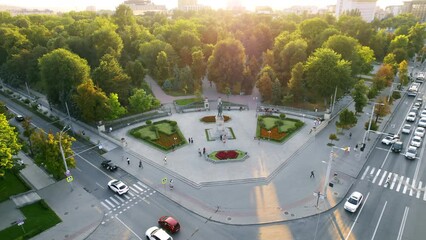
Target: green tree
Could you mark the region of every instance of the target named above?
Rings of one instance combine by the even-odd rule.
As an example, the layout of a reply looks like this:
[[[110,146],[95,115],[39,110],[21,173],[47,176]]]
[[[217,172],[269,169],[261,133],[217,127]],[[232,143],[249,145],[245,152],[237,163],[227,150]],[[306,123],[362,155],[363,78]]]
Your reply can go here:
[[[160,85],[167,79],[170,77],[171,73],[171,67],[166,52],[162,51],[158,53],[156,60],[156,68],[155,75]]]
[[[409,81],[408,76],[408,65],[407,61],[403,60],[399,65],[398,71],[398,75],[400,82],[403,86],[405,86],[407,85]]]
[[[282,87],[280,81],[276,78],[272,83],[272,90],[271,94],[272,94],[271,100],[272,104],[276,105],[280,105],[281,104],[282,96]]]
[[[268,102],[271,100],[272,88],[272,80],[269,75],[265,72],[260,75],[258,80],[256,83],[256,87],[258,88],[263,100]]]
[[[390,43],[390,41],[388,37],[388,33],[383,29],[380,30],[372,36],[369,44],[370,48],[374,51],[375,57],[377,60],[382,61],[384,58],[387,51],[387,49]]]
[[[110,110],[110,114],[105,118],[108,120],[113,120],[121,117],[127,113],[127,109],[122,106],[121,105],[119,101],[118,94],[114,93],[110,93],[107,102],[107,106],[108,106]]]
[[[81,116],[86,122],[93,123],[98,122],[96,121],[106,120],[107,116],[109,116],[111,112],[110,106],[108,104],[108,99],[103,91],[99,88],[94,85],[93,81],[89,79],[78,86],[76,93],[74,96],[74,101],[76,104],[78,109]]]
[[[337,126],[344,129],[349,129],[353,127],[357,123],[357,119],[355,113],[345,108],[339,115],[339,121],[336,122],[336,126]]]
[[[73,90],[81,83],[89,79],[89,73],[90,69],[87,63],[87,61],[72,53],[64,49],[57,49],[39,58],[39,64],[41,79],[45,87],[48,99],[51,103],[64,105],[71,98]]]
[[[386,55],[383,61],[383,64],[385,64],[389,65],[392,69],[392,70],[395,75],[398,67],[398,64],[396,59],[396,55],[394,53],[390,53]]]
[[[379,118],[382,118],[389,114],[390,114],[391,110],[389,102],[388,102],[386,97],[380,97],[377,102],[379,104],[376,104],[374,112],[376,117],[375,120],[376,125],[377,123]]]
[[[291,78],[291,71],[294,65],[300,62],[306,61],[307,57],[307,42],[301,39],[296,40],[292,41],[285,45],[285,47],[281,50],[276,59],[276,64],[277,68],[276,70],[278,74],[282,80],[281,83],[287,85],[288,80]]]
[[[294,99],[298,101],[302,100],[304,98],[305,94],[304,89],[305,91],[303,79],[304,68],[302,63],[297,63],[293,68],[291,74],[291,78],[288,84],[288,88]]]
[[[24,128],[23,135],[27,138],[29,145],[31,157],[32,156],[34,155],[33,148],[31,140],[31,135],[35,132],[36,128],[31,125],[31,119],[27,117],[26,117],[22,123],[23,130]]]
[[[362,112],[364,107],[367,105],[368,101],[367,95],[368,91],[368,87],[365,84],[364,80],[359,80],[354,86],[353,90],[352,91],[352,98],[354,99],[355,105],[355,109],[356,113],[358,113]]]
[[[134,92],[134,93],[129,99],[129,112],[132,113],[140,113],[145,112],[159,106],[160,105],[159,101],[152,96],[153,95],[147,94],[143,89],[139,89]]]
[[[336,134],[333,133],[329,135],[330,144],[333,144],[333,141],[339,140],[338,139]]]
[[[14,131],[14,127],[10,126],[4,114],[0,114],[0,126],[2,130],[0,132],[0,177],[5,175],[5,170],[13,168],[13,156],[16,155],[21,148],[21,146],[18,141],[18,133]]]
[[[318,18],[313,18],[302,21],[301,24],[300,22],[299,29],[302,37],[307,40],[308,44],[308,52],[312,52],[313,51],[320,46],[321,46],[322,42],[320,42],[319,43],[321,34],[324,30],[328,28],[328,24],[325,20]]]
[[[192,52],[192,62],[191,69],[194,80],[195,89],[197,90],[201,90],[201,82],[206,73],[206,70],[207,66],[205,60],[204,53],[200,50]]]

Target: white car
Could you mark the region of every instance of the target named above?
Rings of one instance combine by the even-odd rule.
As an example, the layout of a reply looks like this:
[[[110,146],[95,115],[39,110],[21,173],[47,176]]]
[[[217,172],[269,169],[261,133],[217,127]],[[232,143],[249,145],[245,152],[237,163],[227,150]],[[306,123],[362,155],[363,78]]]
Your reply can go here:
[[[150,240],[173,240],[173,239],[167,232],[160,228],[155,226],[153,226],[147,230],[145,234],[147,239]]]
[[[393,144],[394,143],[400,139],[398,135],[393,135],[395,136],[387,136],[384,138],[383,138],[381,142],[384,144],[389,145]]]
[[[421,127],[417,127],[414,133],[415,136],[419,136],[419,137],[423,138],[425,134],[425,128]]]
[[[422,118],[426,118],[426,110],[422,110],[421,114],[420,112],[420,117]]]
[[[417,148],[421,146],[422,140],[422,138],[418,136],[414,136],[411,141],[410,145],[413,146],[417,147]]]
[[[408,159],[415,159],[417,155],[417,148],[413,146],[409,146],[405,154],[405,157]]]
[[[129,191],[129,187],[121,181],[114,179],[108,182],[108,186],[111,190],[120,195],[121,195],[128,192]]]
[[[402,129],[401,132],[406,134],[410,134],[411,130],[411,125],[409,124],[405,124]]]
[[[410,122],[414,122],[416,119],[416,113],[415,112],[411,112],[407,115],[406,120]]]
[[[418,123],[418,126],[422,127],[426,127],[426,118],[421,118]]]
[[[417,103],[414,103],[413,107],[420,108],[421,107],[421,103],[419,102],[415,102]]]
[[[362,203],[363,199],[363,195],[361,193],[354,191],[347,200],[344,205],[344,209],[348,211],[353,213],[356,212],[359,207]]]

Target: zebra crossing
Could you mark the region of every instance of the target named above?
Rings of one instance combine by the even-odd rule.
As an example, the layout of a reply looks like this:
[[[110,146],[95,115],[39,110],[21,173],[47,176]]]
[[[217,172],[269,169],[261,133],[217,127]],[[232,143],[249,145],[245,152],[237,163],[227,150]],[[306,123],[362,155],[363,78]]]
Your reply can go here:
[[[421,200],[426,201],[426,185],[421,181],[416,181],[415,179],[411,179],[407,177],[378,168],[367,166],[362,175],[361,180],[365,179],[370,181],[374,184],[399,192],[403,194],[407,194],[418,199],[423,199]]]

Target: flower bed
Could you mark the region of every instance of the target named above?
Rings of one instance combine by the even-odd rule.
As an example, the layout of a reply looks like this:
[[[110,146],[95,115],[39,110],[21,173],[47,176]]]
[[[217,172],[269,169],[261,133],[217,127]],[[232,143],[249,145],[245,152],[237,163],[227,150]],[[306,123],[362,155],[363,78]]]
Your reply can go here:
[[[215,123],[216,121],[216,116],[206,116],[202,118],[199,120],[206,123]],[[223,118],[224,116],[224,121],[226,122],[230,120],[231,118],[228,116],[224,115]]]
[[[218,151],[215,156],[219,159],[221,160],[228,159],[236,159],[238,157],[239,153],[233,150],[229,150],[231,151]]]

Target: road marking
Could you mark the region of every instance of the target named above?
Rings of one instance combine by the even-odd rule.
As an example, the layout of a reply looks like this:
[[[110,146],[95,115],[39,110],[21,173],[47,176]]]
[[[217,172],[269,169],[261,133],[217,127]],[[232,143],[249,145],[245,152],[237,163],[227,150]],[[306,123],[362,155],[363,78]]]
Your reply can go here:
[[[399,192],[401,185],[403,181],[403,178],[405,177],[401,176],[398,184],[397,187],[396,191]]]
[[[83,171],[79,168],[77,167],[76,167],[74,168],[76,169],[81,172]]]
[[[107,200],[109,199],[105,199],[106,204],[107,203],[114,208],[116,206],[114,205],[109,201]]]
[[[412,196],[413,194],[413,193],[415,186],[416,181],[417,180],[413,179],[412,185],[410,189],[409,196]]]
[[[122,202],[126,202],[125,201],[121,196],[117,195],[114,196]]]
[[[137,194],[139,193],[139,192],[130,186],[128,187]]]
[[[387,204],[387,201],[386,201],[383,208],[378,221],[376,226],[372,237],[371,240],[373,240],[375,236],[379,225],[385,209]]]
[[[423,200],[426,201],[426,192],[424,192],[424,195]]]
[[[370,173],[370,175],[374,175],[373,174],[375,170],[375,167],[373,167]]]
[[[404,230],[408,214],[409,210],[409,207],[405,207],[405,211],[404,212],[402,221],[400,226],[398,235],[397,240],[401,240],[402,238],[402,237]]]
[[[105,189],[103,186],[96,182],[96,185],[102,188],[103,189]]]
[[[405,194],[407,189],[407,187],[409,184],[409,182],[410,178],[406,178],[406,181],[404,185],[403,192],[401,193]]]
[[[417,190],[416,198],[420,198],[422,183],[422,181],[419,181],[419,184]]]
[[[127,193],[133,197],[136,195],[131,192],[132,191],[127,191],[129,192]]]
[[[391,191],[393,189],[398,177],[398,174],[394,174],[394,177],[390,187]]]
[[[379,170],[377,171],[375,177],[373,179],[372,183],[375,183],[376,180],[381,171],[381,169],[377,169]]]
[[[148,187],[144,184],[142,182],[138,181],[137,183],[146,189],[148,189]]]
[[[130,199],[129,195],[128,197],[127,194],[123,194],[125,195],[121,195],[123,196],[127,199]]]
[[[132,185],[140,191],[143,192],[144,190],[136,185],[137,184],[134,184]]]
[[[362,181],[365,177],[370,167],[371,166],[367,166],[367,167],[364,172],[361,178]]]
[[[115,204],[120,205],[120,203],[112,196],[108,199],[112,199],[110,200],[113,201]]]
[[[381,178],[378,184],[380,186],[381,186],[383,181],[387,174],[387,171],[384,171],[384,173]],[[374,181],[373,182],[374,184]]]
[[[352,225],[349,232],[348,233],[348,234],[345,239],[346,240],[348,239],[354,227],[357,222],[357,220],[361,213],[364,207],[365,206],[369,196],[370,192],[368,192],[368,193],[363,204],[362,204],[361,208],[356,217],[355,220]]]
[[[112,209],[103,202],[100,203],[103,205],[106,209],[107,207],[107,210],[111,210]]]
[[[130,231],[140,240],[141,240],[143,239],[139,236],[128,226],[120,219],[119,219],[117,215],[114,217],[121,223]]]

